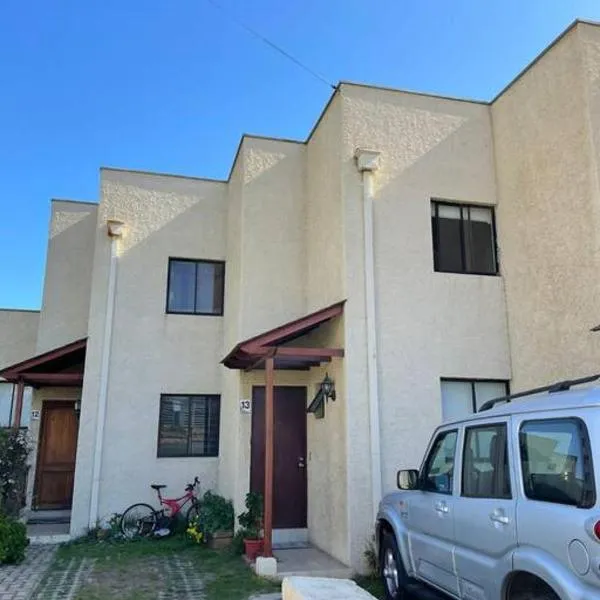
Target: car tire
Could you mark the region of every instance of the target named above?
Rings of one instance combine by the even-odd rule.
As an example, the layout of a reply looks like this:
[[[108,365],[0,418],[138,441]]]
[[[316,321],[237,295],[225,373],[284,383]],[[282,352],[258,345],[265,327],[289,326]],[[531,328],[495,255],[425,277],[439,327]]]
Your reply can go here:
[[[385,593],[386,600],[403,600],[407,597],[405,589],[409,579],[402,560],[395,537],[391,532],[385,532],[382,537],[379,570]]]
[[[538,591],[530,589],[528,590],[521,590],[511,595],[511,600],[559,600],[558,596],[554,592],[550,590],[540,590]]]

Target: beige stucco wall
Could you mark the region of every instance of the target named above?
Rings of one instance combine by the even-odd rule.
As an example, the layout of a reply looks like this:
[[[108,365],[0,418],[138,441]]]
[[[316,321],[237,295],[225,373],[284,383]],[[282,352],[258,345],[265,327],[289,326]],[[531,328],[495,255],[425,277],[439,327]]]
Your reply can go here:
[[[218,458],[156,458],[160,393],[221,393],[221,375],[219,361],[223,352],[223,317],[165,314],[168,260],[169,256],[223,260],[226,254],[225,230],[227,202],[224,184],[211,181],[110,170],[102,170],[101,195],[96,233],[96,246],[89,325],[89,340],[84,383],[71,532],[79,532],[87,525],[90,497],[96,418],[110,248],[106,230],[106,218],[115,218],[126,222],[126,234],[120,243],[108,387],[108,397],[99,507],[100,518],[104,518],[136,501],[154,501],[154,492],[148,488],[151,482],[166,483],[172,493],[178,492],[196,475],[200,476],[203,490],[217,487]]]
[[[510,379],[509,353],[502,278],[436,273],[433,269],[430,199],[436,198],[489,205],[496,204],[495,180],[489,108],[485,105],[343,84],[342,191],[345,205],[347,290],[346,317],[346,352],[348,437],[352,442],[348,449],[351,545],[352,565],[360,564],[367,537],[373,532],[369,449],[366,337],[364,310],[362,184],[353,157],[356,147],[380,151],[380,168],[376,174],[374,209],[374,246],[382,480],[384,493],[394,488],[397,468],[418,467],[432,430],[441,420],[440,377],[489,378]]]
[[[251,137],[245,137],[240,147],[228,186],[227,257],[224,338],[225,342],[224,355],[240,341],[303,315],[306,303],[305,282],[306,265],[305,254],[305,212],[304,191],[305,169],[305,147],[298,143]],[[239,401],[243,396],[239,372],[224,369],[222,379],[223,386],[221,439],[223,450],[219,470],[219,486],[222,493],[233,498],[237,513],[242,510],[244,496],[248,490],[249,464],[244,451],[250,440],[239,412]]]
[[[598,74],[600,70],[600,34],[597,27],[579,25],[571,30],[500,97],[492,106],[499,202],[498,230],[503,276],[505,281],[513,363],[513,391],[597,372],[600,355],[600,335],[588,331],[600,322],[600,284],[598,277],[600,262],[600,196],[598,192],[598,137],[600,130],[598,107]]]
[[[42,306],[37,341],[37,353],[42,353],[86,336],[89,308],[97,213],[98,206],[92,203],[52,200]]]
[[[36,343],[39,319],[39,311],[25,310],[0,309],[0,369],[24,360],[35,355]]]

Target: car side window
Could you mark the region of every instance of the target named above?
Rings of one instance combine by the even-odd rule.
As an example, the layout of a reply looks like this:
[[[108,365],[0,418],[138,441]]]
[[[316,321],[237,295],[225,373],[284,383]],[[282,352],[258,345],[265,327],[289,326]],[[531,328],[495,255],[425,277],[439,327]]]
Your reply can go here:
[[[575,418],[529,421],[522,424],[519,437],[524,489],[527,497],[533,500],[577,506],[581,508],[592,508],[596,501],[596,494],[589,436],[583,420]]]
[[[443,432],[438,435],[426,460],[422,474],[421,490],[451,495],[453,490],[454,467],[457,439],[458,434],[457,430]]]
[[[479,426],[467,428],[465,434],[464,452],[462,476],[462,495],[466,497],[481,498],[511,499],[511,493],[507,441],[507,427],[505,423]]]

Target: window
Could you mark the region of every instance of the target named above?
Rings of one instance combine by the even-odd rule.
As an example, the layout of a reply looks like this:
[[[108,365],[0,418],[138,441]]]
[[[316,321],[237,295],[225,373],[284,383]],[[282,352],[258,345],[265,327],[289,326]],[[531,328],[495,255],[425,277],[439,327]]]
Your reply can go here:
[[[16,402],[16,392],[15,387],[12,383],[0,382],[0,427],[10,427],[14,419],[13,415],[14,405]],[[24,387],[22,411],[21,414],[21,427],[28,427],[30,423],[31,410],[32,404],[32,387]]]
[[[432,201],[432,224],[434,259],[434,270],[441,272],[464,273],[487,275],[496,275],[498,270],[497,266],[494,215],[493,208],[480,206]]]
[[[442,417],[444,421],[450,421],[459,420],[478,411],[486,401],[509,395],[508,382],[496,380],[441,379]]]
[[[466,429],[463,464],[462,495],[467,497],[482,498],[511,499],[511,496],[507,441],[507,428],[505,424],[497,424],[474,427]]]
[[[220,396],[216,395],[161,395],[158,442],[158,457],[174,457],[199,456],[214,457],[218,456],[219,450]]]
[[[555,419],[540,421],[531,421],[523,424],[520,433],[520,449],[525,493],[529,499],[588,508],[594,506],[596,501],[595,485],[589,439],[586,425],[579,419]]]
[[[425,491],[429,491],[446,494],[452,494],[453,486],[454,462],[457,437],[457,430],[441,433],[436,439],[426,461],[423,471],[421,488]]]
[[[167,302],[167,313],[206,315],[223,315],[224,279],[225,263],[217,261],[178,259],[169,259]]]

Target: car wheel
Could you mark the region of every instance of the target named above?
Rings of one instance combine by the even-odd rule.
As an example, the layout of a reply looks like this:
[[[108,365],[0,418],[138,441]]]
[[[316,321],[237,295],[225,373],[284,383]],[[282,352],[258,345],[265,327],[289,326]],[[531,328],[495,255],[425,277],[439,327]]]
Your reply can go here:
[[[511,595],[511,600],[559,600],[555,593],[550,590],[523,590]]]
[[[405,597],[405,587],[408,581],[408,577],[400,555],[395,537],[392,533],[385,532],[382,539],[380,558],[380,573],[384,588],[386,600],[403,600]]]

